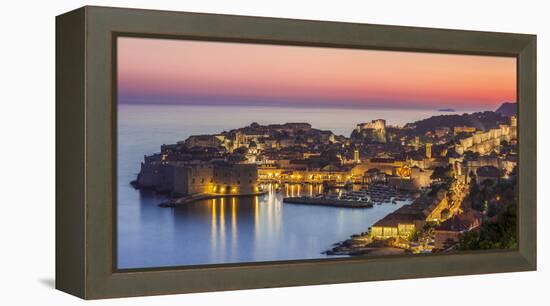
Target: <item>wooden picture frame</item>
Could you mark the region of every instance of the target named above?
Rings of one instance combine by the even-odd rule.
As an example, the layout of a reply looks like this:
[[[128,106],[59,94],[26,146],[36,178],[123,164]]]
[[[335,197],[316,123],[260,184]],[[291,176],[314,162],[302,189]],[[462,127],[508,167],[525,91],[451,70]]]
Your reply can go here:
[[[129,9],[86,6],[59,16],[56,22],[56,288],[85,299],[291,286],[474,274],[536,270],[536,36],[532,35],[331,22]],[[517,70],[519,145],[519,195],[518,227],[519,248],[514,250],[467,252],[442,255],[420,255],[312,260],[124,270],[115,269],[114,260],[116,193],[114,176],[116,135],[114,131],[116,114],[112,63],[115,55],[114,40],[120,34],[144,37],[173,37],[203,40],[327,47],[511,56],[518,58]]]

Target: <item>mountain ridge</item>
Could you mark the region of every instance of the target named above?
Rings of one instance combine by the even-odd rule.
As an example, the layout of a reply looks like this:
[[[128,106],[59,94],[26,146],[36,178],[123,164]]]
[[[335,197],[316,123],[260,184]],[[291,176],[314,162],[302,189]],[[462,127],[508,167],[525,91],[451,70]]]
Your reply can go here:
[[[517,112],[517,103],[515,102],[504,102],[501,106],[496,109],[495,112],[508,117],[512,116],[516,116]]]

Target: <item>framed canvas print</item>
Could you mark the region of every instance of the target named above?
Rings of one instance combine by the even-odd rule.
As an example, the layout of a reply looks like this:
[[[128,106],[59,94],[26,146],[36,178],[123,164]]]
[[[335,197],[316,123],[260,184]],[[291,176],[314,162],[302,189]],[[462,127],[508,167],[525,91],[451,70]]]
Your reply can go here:
[[[57,17],[57,130],[56,287],[85,299],[223,290],[535,270],[536,258],[536,37],[528,35],[172,12],[98,7],[85,7]]]

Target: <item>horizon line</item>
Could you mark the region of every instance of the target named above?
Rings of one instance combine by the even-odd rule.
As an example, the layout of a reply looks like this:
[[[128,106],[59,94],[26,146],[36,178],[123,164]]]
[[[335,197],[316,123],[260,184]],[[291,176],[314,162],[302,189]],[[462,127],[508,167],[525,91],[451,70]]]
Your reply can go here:
[[[314,109],[374,109],[415,110],[438,111],[442,113],[459,113],[476,110],[474,112],[491,111],[495,111],[504,104],[508,103],[517,104],[517,101],[503,101],[493,109],[490,109],[485,106],[466,108],[462,106],[461,107],[445,106],[431,108],[431,107],[422,106],[416,107],[380,105],[355,105],[345,104],[341,105],[331,104],[324,104],[316,105],[315,107],[303,105],[286,105],[279,103],[258,105],[258,104],[242,102],[238,103],[223,104],[213,103],[185,103],[165,101],[161,102],[130,101],[120,99],[116,104],[131,105],[147,105],[170,106],[195,106],[218,107],[241,107],[245,106],[249,107],[268,108],[291,108]],[[441,110],[451,109],[455,111],[443,111]]]

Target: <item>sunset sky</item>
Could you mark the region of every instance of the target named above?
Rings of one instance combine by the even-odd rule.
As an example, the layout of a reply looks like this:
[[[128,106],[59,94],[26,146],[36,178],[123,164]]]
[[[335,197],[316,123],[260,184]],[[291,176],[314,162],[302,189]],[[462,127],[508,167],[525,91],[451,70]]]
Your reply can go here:
[[[118,85],[119,103],[148,103],[202,105],[258,105],[262,106],[419,108],[426,109],[453,108],[458,110],[480,109],[495,110],[501,103],[516,100],[516,59],[508,57],[458,55],[406,52],[287,46],[142,38],[118,38]]]

